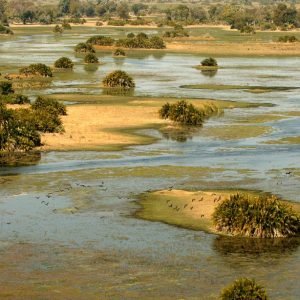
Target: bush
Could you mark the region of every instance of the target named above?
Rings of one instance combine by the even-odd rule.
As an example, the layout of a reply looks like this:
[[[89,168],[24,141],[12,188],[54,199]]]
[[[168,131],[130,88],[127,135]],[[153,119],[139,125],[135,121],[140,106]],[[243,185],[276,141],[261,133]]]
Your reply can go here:
[[[135,34],[131,32],[132,33],[128,33],[127,36],[127,38],[131,38],[130,39],[135,37]]]
[[[84,59],[84,62],[87,63],[99,63],[99,61],[96,55],[91,53],[90,53],[86,55]]]
[[[21,110],[16,111],[9,109],[7,109],[4,105],[0,103],[0,151],[12,152],[17,151],[26,151],[30,150],[35,147],[41,145],[41,140],[40,136],[32,122],[28,122],[20,117],[19,114]]]
[[[37,76],[48,77],[52,77],[53,75],[50,67],[49,67],[44,64],[39,63],[37,64],[31,64],[30,66],[26,67],[20,69],[20,74],[28,76]]]
[[[109,87],[126,89],[130,89],[135,87],[135,84],[132,78],[126,72],[118,70],[111,73],[104,78],[103,81],[104,86]]]
[[[58,25],[56,25],[53,30],[54,33],[57,33],[62,34],[63,32],[63,27],[62,27]]]
[[[15,94],[10,94],[8,95],[0,95],[0,101],[1,103],[10,104],[23,104],[30,103],[30,101],[28,97],[23,95]]]
[[[76,24],[82,24],[86,23],[86,20],[84,18],[82,19],[78,17],[74,17],[74,18],[65,19],[64,22],[66,22]]]
[[[167,103],[163,105],[159,112],[160,117],[164,119],[169,119],[182,125],[193,126],[200,126],[203,124],[204,120],[217,111],[217,108],[213,106],[207,106],[200,110],[198,109],[192,104],[187,103],[184,99],[173,104]]]
[[[251,279],[243,278],[236,280],[233,284],[223,290],[221,295],[221,299],[224,300],[266,300],[269,298],[268,297],[265,291],[260,285],[256,284],[255,280]]]
[[[93,45],[108,46],[112,46],[114,44],[115,40],[109,37],[98,35],[100,36],[94,36],[88,39],[86,43],[89,44]]]
[[[135,36],[130,34],[131,37],[123,39],[119,39],[116,43],[116,47],[133,48],[156,49],[163,49],[165,48],[165,44],[163,40],[159,37],[158,36],[154,36],[149,39],[149,37],[144,33],[139,33],[139,34]]]
[[[125,56],[126,55],[125,51],[119,48],[117,48],[114,52],[114,56]]]
[[[292,36],[286,35],[287,36],[282,36],[278,38],[278,42],[289,43],[293,43],[298,41],[298,40],[293,34]]]
[[[103,22],[99,21],[97,21],[96,24],[96,26],[103,26]]]
[[[174,30],[172,31],[168,31],[164,33],[164,37],[168,38],[185,37],[189,37],[188,31],[184,30],[183,26],[182,26],[178,24],[174,26]]]
[[[55,68],[64,69],[72,69],[74,65],[74,64],[71,59],[70,59],[66,57],[62,57],[57,60],[56,60],[54,64]]]
[[[124,26],[126,23],[126,21],[122,20],[118,20],[112,19],[108,21],[107,24],[107,25],[112,26]]]
[[[201,65],[207,67],[217,67],[218,65],[217,60],[211,57],[209,58],[205,58],[207,59],[202,60]]]
[[[0,34],[12,35],[14,34],[12,30],[11,29],[7,27],[2,25],[1,23],[0,26]]]
[[[231,195],[230,198],[218,205],[213,215],[213,220],[217,230],[228,234],[248,237],[265,238],[286,237],[299,235],[300,231],[300,217],[292,209],[292,208],[283,203],[273,196],[267,196],[251,197],[247,195],[235,194],[237,195]]]
[[[71,30],[72,28],[70,24],[66,22],[63,22],[62,25],[63,30]]]
[[[135,26],[148,25],[152,22],[148,20],[143,18],[138,17],[137,19],[128,21],[128,24]]]
[[[35,110],[46,110],[46,111],[60,115],[65,115],[67,114],[66,110],[66,106],[63,104],[54,99],[38,96],[36,100],[32,105],[32,109]]]
[[[80,43],[78,44],[77,44],[75,48],[75,52],[80,53],[95,53],[95,51],[93,47],[92,46],[92,45],[85,43]]]
[[[12,87],[12,83],[8,81],[1,81],[0,84],[0,95],[4,95],[13,94],[14,92],[13,88]]]
[[[242,33],[251,34],[255,34],[256,32],[254,27],[252,26],[246,25],[242,27],[241,26],[240,32]]]

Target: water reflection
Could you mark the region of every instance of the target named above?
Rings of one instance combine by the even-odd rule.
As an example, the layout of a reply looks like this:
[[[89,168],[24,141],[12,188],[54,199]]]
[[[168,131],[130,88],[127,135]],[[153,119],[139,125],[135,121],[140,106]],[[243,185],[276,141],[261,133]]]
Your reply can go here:
[[[199,128],[191,127],[176,127],[172,128],[168,128],[162,129],[160,131],[162,135],[162,137],[168,140],[176,141],[182,143],[189,141],[187,140],[192,140],[194,135],[195,136],[198,132],[199,134]]]
[[[36,151],[32,151],[34,152],[20,153],[0,153],[0,167],[12,167],[25,166],[38,164],[41,159],[41,153]]]
[[[218,236],[215,240],[213,244],[213,249],[220,254],[224,256],[235,254],[249,255],[253,255],[280,254],[287,254],[295,252],[298,248],[300,244],[300,238],[281,238],[267,239],[245,238],[228,237],[222,236]]]
[[[116,96],[133,96],[134,94],[134,89],[127,89],[129,90],[118,88],[104,88],[102,89],[102,93],[103,95]]]
[[[85,64],[84,66],[84,70],[88,73],[94,73],[98,70],[99,66],[98,64]]]
[[[213,77],[217,75],[218,71],[217,69],[213,70],[201,70],[201,74],[206,77]]]

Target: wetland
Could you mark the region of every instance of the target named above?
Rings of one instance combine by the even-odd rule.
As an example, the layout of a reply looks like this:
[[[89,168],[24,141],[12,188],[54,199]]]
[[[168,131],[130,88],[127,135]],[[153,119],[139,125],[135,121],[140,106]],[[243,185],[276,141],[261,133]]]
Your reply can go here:
[[[0,71],[1,75],[18,73],[19,68],[35,63],[45,63],[51,67],[59,57],[70,57],[74,63],[73,71],[54,72],[53,78],[13,80],[14,89],[34,100],[37,95],[49,96],[66,104],[68,116],[62,116],[65,132],[42,134],[43,146],[26,158],[12,157],[8,165],[0,164],[0,249],[1,253],[0,298],[8,299],[217,299],[221,289],[239,277],[253,277],[265,287],[271,299],[299,299],[300,238],[257,239],[223,236],[210,229],[207,222],[198,222],[196,209],[194,217],[180,215],[152,204],[162,191],[164,204],[169,198],[176,202],[203,193],[212,193],[222,196],[238,191],[273,194],[289,202],[298,209],[300,198],[300,158],[299,137],[300,121],[299,90],[300,58],[295,55],[298,45],[284,45],[290,49],[285,53],[257,51],[258,55],[251,55],[251,50],[242,56],[241,52],[221,54],[220,50],[215,52],[220,68],[213,74],[208,75],[195,68],[211,49],[197,50],[204,41],[188,40],[191,46],[171,46],[165,50],[134,50],[126,52],[126,57],[114,57],[111,49],[97,49],[96,54],[101,63],[91,66],[84,63],[84,56],[73,51],[76,45],[99,33],[116,38],[124,37],[128,32],[142,30],[134,28],[98,28],[79,25],[63,35],[54,35],[49,27],[14,27],[14,36],[0,37]],[[176,130],[171,122],[158,118],[158,110],[166,102],[172,103],[184,98],[200,108],[209,103],[217,106],[221,112],[210,118],[198,130]],[[247,37],[217,28],[192,28],[200,37],[208,33],[216,39],[208,44],[240,42],[244,38],[253,46],[260,39],[264,47],[279,33],[257,33],[256,37]],[[100,83],[107,74],[118,69],[128,72],[135,81],[135,89],[124,93],[104,89]],[[142,31],[154,35],[161,29],[149,28]],[[189,51],[193,44],[198,46]]]

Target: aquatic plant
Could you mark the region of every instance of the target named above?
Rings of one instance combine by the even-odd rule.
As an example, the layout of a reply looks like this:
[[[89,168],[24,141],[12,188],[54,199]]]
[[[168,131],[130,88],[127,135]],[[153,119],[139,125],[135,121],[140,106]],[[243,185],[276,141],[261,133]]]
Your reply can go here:
[[[0,95],[4,95],[13,94],[14,92],[13,88],[12,87],[12,83],[8,81],[1,81],[0,84]]]
[[[107,75],[103,80],[103,85],[107,87],[121,88],[124,89],[130,89],[135,87],[134,79],[125,72],[120,70],[117,70]]]
[[[194,105],[184,100],[181,100],[173,104],[167,103],[163,105],[159,111],[159,116],[164,119],[169,119],[182,125],[193,126],[201,126],[204,122],[204,120],[213,114],[218,110],[214,105],[206,105],[201,109],[196,108]]]
[[[80,53],[95,53],[95,51],[93,47],[92,46],[92,45],[85,43],[80,43],[75,46],[75,52]]]
[[[19,70],[19,73],[26,76],[37,76],[48,77],[52,77],[53,75],[50,67],[49,67],[44,64],[39,63],[37,64],[32,64],[27,67],[24,67]]]
[[[86,43],[89,44],[93,45],[106,46],[112,46],[115,42],[115,40],[113,38],[105,36],[99,35],[98,36],[94,36],[89,38]]]
[[[55,61],[54,66],[55,68],[64,69],[72,69],[74,65],[74,64],[71,59],[70,59],[66,57],[63,57],[59,58],[59,59]]]
[[[114,52],[114,56],[125,56],[126,55],[125,51],[119,48],[117,48]]]
[[[201,61],[201,65],[207,67],[217,67],[218,65],[217,60],[211,57],[209,58],[207,58]]]
[[[266,300],[269,298],[268,297],[265,290],[262,286],[258,285],[254,279],[242,278],[237,280],[233,283],[233,284],[223,290],[221,294],[221,300]]]
[[[236,236],[240,236],[262,238],[270,238],[294,236],[299,235],[300,231],[300,217],[291,207],[284,203],[274,196],[270,196],[264,195],[256,197],[240,194],[235,194],[218,205],[213,215],[213,220],[217,230],[224,233]]]
[[[86,55],[84,59],[85,64],[86,63],[90,63],[88,64],[92,63],[94,64],[95,63],[99,63],[99,61],[96,55],[92,53],[90,53]]]

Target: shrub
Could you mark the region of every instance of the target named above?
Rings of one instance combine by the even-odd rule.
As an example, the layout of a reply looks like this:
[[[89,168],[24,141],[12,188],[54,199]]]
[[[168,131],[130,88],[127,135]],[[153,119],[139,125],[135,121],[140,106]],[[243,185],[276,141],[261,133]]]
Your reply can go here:
[[[63,104],[54,99],[38,96],[36,100],[32,105],[32,109],[35,110],[44,110],[60,115],[65,115],[67,114],[66,110],[66,106]]]
[[[70,24],[66,22],[63,22],[62,25],[63,30],[71,30],[72,28]]]
[[[252,26],[246,25],[242,27],[241,26],[240,32],[242,33],[251,34],[255,34],[256,32],[254,27]]]
[[[66,57],[62,57],[57,60],[56,60],[54,64],[55,68],[64,69],[72,69],[74,65],[74,64],[71,59],[70,59]]]
[[[1,24],[0,25],[0,34],[12,35],[14,34],[12,30],[8,27],[4,26]]]
[[[98,35],[100,36],[94,36],[90,38],[87,40],[87,44],[95,45],[106,46],[112,46],[114,44],[115,40],[109,37]]]
[[[93,47],[92,46],[92,45],[85,43],[80,43],[78,44],[77,44],[75,48],[75,52],[80,53],[95,53],[95,51]]]
[[[280,42],[287,43],[293,43],[298,41],[298,39],[293,35],[290,36],[288,35],[284,36],[282,36],[278,38],[279,43]]]
[[[69,23],[78,24],[82,24],[86,23],[86,20],[84,18],[82,19],[78,17],[74,17],[74,18],[65,19],[64,21]]]
[[[37,64],[31,64],[31,65],[27,67],[21,68],[19,72],[24,75],[29,76],[37,76],[48,77],[52,77],[53,75],[50,67],[49,67],[44,64],[39,63]]]
[[[132,33],[128,33],[127,36],[127,38],[134,38],[135,36],[135,34],[131,32]]]
[[[185,37],[189,37],[189,35],[187,31],[185,30],[184,29],[182,25],[176,24],[173,31],[168,31],[164,33],[164,37],[168,38]]]
[[[203,124],[204,120],[217,111],[217,108],[213,106],[206,106],[201,110],[196,108],[193,104],[189,103],[184,100],[180,100],[174,104],[167,103],[163,105],[159,112],[160,117],[164,119],[169,119],[182,125],[193,126],[200,126]]]
[[[133,37],[128,38],[120,39],[116,42],[116,46],[118,47],[131,48],[135,48],[154,49],[163,49],[165,48],[165,44],[163,40],[159,37],[158,36],[154,36],[149,39],[149,37],[144,33],[140,33],[135,36],[133,35],[129,35]]]
[[[126,55],[125,51],[119,48],[117,48],[114,52],[114,56],[125,56]]]
[[[207,67],[217,67],[218,65],[217,60],[211,57],[209,58],[205,58],[207,59],[202,60],[201,65]]]
[[[14,92],[13,88],[12,87],[12,83],[8,81],[1,81],[0,84],[0,95],[4,95],[13,94]]]
[[[236,280],[233,284],[223,290],[221,295],[221,299],[224,300],[265,300],[269,299],[264,289],[259,285],[252,279],[242,278],[237,280]]]
[[[103,26],[103,22],[99,21],[97,21],[96,24],[96,26]]]
[[[10,94],[8,95],[0,95],[0,101],[1,103],[10,104],[23,104],[30,103],[30,101],[28,97],[23,95],[15,94]]]
[[[111,26],[124,26],[126,23],[126,21],[122,20],[116,20],[112,19],[110,20],[109,20],[107,24]]]
[[[56,25],[53,30],[54,33],[57,33],[62,34],[63,32],[63,27],[62,27],[58,25]]]
[[[5,151],[9,152],[18,151],[26,151],[30,150],[35,147],[41,145],[41,141],[39,133],[37,132],[33,123],[22,119],[19,115],[21,110],[16,111],[9,109],[7,109],[4,105],[0,103],[0,151]],[[27,109],[26,112],[27,115]]]
[[[118,70],[111,73],[104,78],[103,81],[104,86],[109,87],[119,88],[126,89],[130,89],[135,87],[135,84],[131,76],[129,76],[126,72]]]
[[[148,20],[143,18],[138,17],[137,19],[128,21],[129,24],[132,25],[137,26],[144,25],[148,25],[152,22]]]
[[[87,63],[98,63],[99,61],[96,55],[91,53],[90,53],[86,55],[84,59],[84,62]]]
[[[233,235],[245,236],[246,237],[268,238],[283,237],[299,235],[300,231],[300,217],[292,209],[292,208],[283,203],[273,196],[267,196],[251,197],[247,195],[235,194],[237,195],[231,195],[230,198],[218,205],[213,215],[214,224],[219,231]]]

